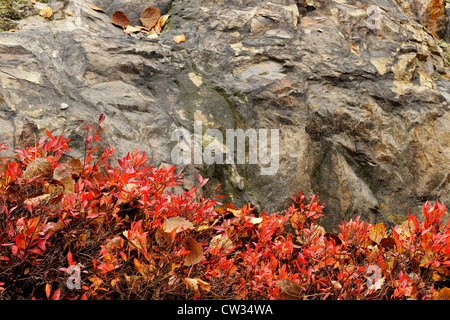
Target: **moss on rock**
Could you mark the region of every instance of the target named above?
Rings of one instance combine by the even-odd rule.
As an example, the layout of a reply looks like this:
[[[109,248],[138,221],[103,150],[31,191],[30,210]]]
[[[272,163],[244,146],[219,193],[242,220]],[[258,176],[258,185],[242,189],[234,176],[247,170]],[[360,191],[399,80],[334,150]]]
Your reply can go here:
[[[37,8],[35,8],[30,0],[0,0],[0,31],[7,31],[16,28],[19,20],[37,14],[38,12]]]

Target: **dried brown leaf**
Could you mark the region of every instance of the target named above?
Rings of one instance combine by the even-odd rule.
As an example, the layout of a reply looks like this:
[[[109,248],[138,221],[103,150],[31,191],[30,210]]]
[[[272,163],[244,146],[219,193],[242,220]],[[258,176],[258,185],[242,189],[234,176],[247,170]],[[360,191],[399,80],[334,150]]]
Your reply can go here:
[[[163,231],[169,233],[171,233],[174,229],[176,233],[180,232],[183,230],[194,229],[194,225],[188,220],[182,217],[173,217],[164,221],[163,226]]]
[[[154,7],[150,7],[145,9],[141,12],[140,20],[145,27],[151,28],[155,26],[159,20],[160,16],[161,18],[161,13],[159,9]]]
[[[111,18],[110,22],[115,25],[119,26],[125,29],[129,24],[130,26],[130,22],[127,16],[121,11],[118,11],[114,12]]]
[[[23,177],[26,179],[30,179],[35,177],[39,175],[46,176],[50,175],[52,172],[52,166],[50,162],[45,158],[36,158],[36,159],[29,163],[26,169],[23,173]]]
[[[377,224],[372,226],[369,230],[369,238],[376,243],[379,244],[381,240],[382,239],[386,237],[385,232],[386,234],[386,224],[384,223],[379,223]]]
[[[276,285],[280,290],[280,292],[278,296],[279,299],[290,300],[296,300],[301,299],[302,293],[302,288],[300,285],[293,281],[289,279],[283,279],[278,281],[277,281]]]
[[[186,266],[191,266],[196,264],[202,261],[203,257],[203,251],[201,246],[198,242],[191,238],[186,239],[186,249],[190,251],[185,257],[184,264]]]
[[[211,285],[207,282],[197,278],[185,278],[184,281],[185,284],[187,289],[194,292],[204,291],[209,292],[211,287]]]

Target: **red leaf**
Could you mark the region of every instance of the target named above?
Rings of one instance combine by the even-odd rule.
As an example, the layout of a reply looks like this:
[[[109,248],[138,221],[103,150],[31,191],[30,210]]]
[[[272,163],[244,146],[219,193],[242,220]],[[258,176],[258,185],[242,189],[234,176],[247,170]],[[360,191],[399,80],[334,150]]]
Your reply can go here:
[[[53,295],[53,300],[59,300],[60,298],[60,289],[57,289]]]
[[[69,264],[69,265],[73,265],[77,264],[73,261],[73,258],[71,253],[69,250],[67,257]]]

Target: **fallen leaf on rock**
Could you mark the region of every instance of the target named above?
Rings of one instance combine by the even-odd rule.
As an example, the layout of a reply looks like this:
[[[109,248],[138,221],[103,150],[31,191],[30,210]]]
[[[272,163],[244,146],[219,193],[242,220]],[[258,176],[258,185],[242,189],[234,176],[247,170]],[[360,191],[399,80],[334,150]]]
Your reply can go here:
[[[164,26],[169,17],[169,15],[165,14],[167,15],[163,15],[159,18],[158,23],[161,28]]]
[[[53,15],[53,11],[51,7],[40,7],[38,8],[39,12],[39,15],[45,18],[49,18]]]
[[[104,9],[98,7],[93,4],[89,4],[89,7],[93,10],[101,12],[104,12]]]
[[[125,30],[124,29],[125,34],[136,33],[134,32],[139,32],[142,30],[139,28],[137,28],[133,26],[129,25],[128,25]]]
[[[180,42],[185,42],[185,34],[183,33],[179,35],[173,37],[173,41],[178,44],[182,43]]]
[[[151,28],[155,26],[159,20],[161,16],[161,11],[157,8],[150,7],[145,9],[141,12],[140,20],[145,27]]]
[[[130,26],[130,22],[126,15],[121,11],[118,11],[114,12],[111,18],[110,22],[115,25],[119,26],[125,29],[129,24]]]
[[[202,261],[203,257],[203,251],[201,246],[198,242],[191,238],[188,238],[186,242],[186,249],[191,252],[189,253],[185,256],[184,265],[185,266],[191,266],[196,264]]]

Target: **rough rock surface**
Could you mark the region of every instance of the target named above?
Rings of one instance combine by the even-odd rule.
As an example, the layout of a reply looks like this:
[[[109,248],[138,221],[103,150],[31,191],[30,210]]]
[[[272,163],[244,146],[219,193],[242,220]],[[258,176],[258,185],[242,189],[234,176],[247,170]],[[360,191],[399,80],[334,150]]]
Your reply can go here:
[[[184,186],[189,189],[199,171],[212,178],[211,186],[220,181],[224,194],[230,195],[237,204],[252,203],[269,212],[283,209],[299,189],[308,195],[316,193],[326,205],[327,219],[322,223],[331,230],[342,220],[361,215],[372,222],[400,221],[409,213],[418,213],[425,200],[450,202],[450,90],[448,62],[432,33],[416,21],[395,1],[379,0],[380,24],[373,25],[373,12],[368,10],[373,1],[334,0],[330,1],[308,1],[312,6],[296,0],[207,0],[139,1],[133,0],[93,1],[107,13],[93,11],[83,0],[50,3],[56,13],[53,22],[37,16],[21,20],[21,30],[14,33],[2,33],[0,37],[0,138],[14,148],[34,141],[33,133],[41,133],[46,128],[56,134],[61,133],[72,139],[71,146],[81,157],[86,124],[93,124],[101,113],[106,114],[104,141],[117,148],[116,156],[120,157],[137,147],[151,155],[155,165],[171,162],[171,134],[176,128],[184,127],[192,133],[194,120],[202,121],[204,128],[280,129],[279,170],[275,176],[260,175],[260,165],[183,165],[187,179]],[[110,23],[110,15],[118,9],[130,16],[138,15],[140,4],[143,8],[155,5],[171,17],[157,40],[125,35],[123,31]],[[183,32],[187,35],[185,43],[177,44],[171,38]]]

